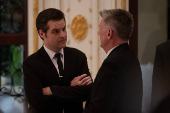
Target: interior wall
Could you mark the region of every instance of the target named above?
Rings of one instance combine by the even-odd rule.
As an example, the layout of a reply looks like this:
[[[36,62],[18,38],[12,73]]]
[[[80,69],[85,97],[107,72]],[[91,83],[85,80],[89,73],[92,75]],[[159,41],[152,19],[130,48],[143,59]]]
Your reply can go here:
[[[27,1],[28,3],[28,55],[31,55],[33,52],[33,0],[29,0]]]
[[[156,46],[166,41],[167,39],[167,12],[168,6],[167,4],[168,0],[138,0],[138,57],[141,65],[143,78],[143,105],[142,109],[143,113],[149,113],[150,108],[152,84],[152,76],[154,60],[156,50]]]

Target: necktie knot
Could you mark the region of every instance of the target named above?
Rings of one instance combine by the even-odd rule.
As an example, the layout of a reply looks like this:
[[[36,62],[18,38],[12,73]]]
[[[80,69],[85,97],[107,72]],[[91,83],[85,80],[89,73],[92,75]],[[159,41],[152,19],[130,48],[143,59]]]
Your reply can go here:
[[[60,54],[62,53],[57,53],[59,54],[55,54],[55,57],[57,57],[57,59],[60,59]]]

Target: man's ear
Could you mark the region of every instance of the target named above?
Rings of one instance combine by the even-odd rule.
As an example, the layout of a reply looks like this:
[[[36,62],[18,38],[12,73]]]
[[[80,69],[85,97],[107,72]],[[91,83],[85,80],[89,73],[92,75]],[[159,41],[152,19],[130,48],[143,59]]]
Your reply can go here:
[[[112,37],[113,33],[113,32],[110,28],[107,33],[108,39],[110,39]]]
[[[38,32],[41,38],[45,39],[46,37],[45,33],[41,30],[38,31]]]

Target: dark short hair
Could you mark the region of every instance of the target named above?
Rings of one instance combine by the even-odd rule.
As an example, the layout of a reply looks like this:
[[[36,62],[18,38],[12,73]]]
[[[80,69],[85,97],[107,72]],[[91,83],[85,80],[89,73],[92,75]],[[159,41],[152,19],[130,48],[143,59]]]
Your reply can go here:
[[[133,29],[134,26],[133,15],[129,12],[125,10],[119,9],[113,9],[109,10],[106,10],[100,11],[100,14],[102,18],[103,16],[105,25],[116,32],[117,36],[124,40],[129,40],[131,36]]]
[[[48,21],[53,20],[59,21],[60,20],[64,19],[65,22],[65,17],[63,12],[57,9],[53,8],[50,8],[46,9],[40,12],[37,17],[36,21],[36,25],[37,31],[42,30],[45,34],[49,28],[48,24],[47,26]]]

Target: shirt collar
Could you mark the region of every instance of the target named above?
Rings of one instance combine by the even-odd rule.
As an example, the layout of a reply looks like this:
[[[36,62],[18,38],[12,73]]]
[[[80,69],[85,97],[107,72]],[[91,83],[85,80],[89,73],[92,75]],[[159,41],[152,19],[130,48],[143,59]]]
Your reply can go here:
[[[45,50],[49,56],[51,60],[53,59],[55,54],[57,53],[49,49],[44,45],[43,46]],[[63,48],[58,52],[61,53],[61,54],[64,58],[64,52]]]
[[[117,47],[120,45],[118,45],[112,48],[107,52],[106,57],[106,59],[111,52],[113,50]]]

